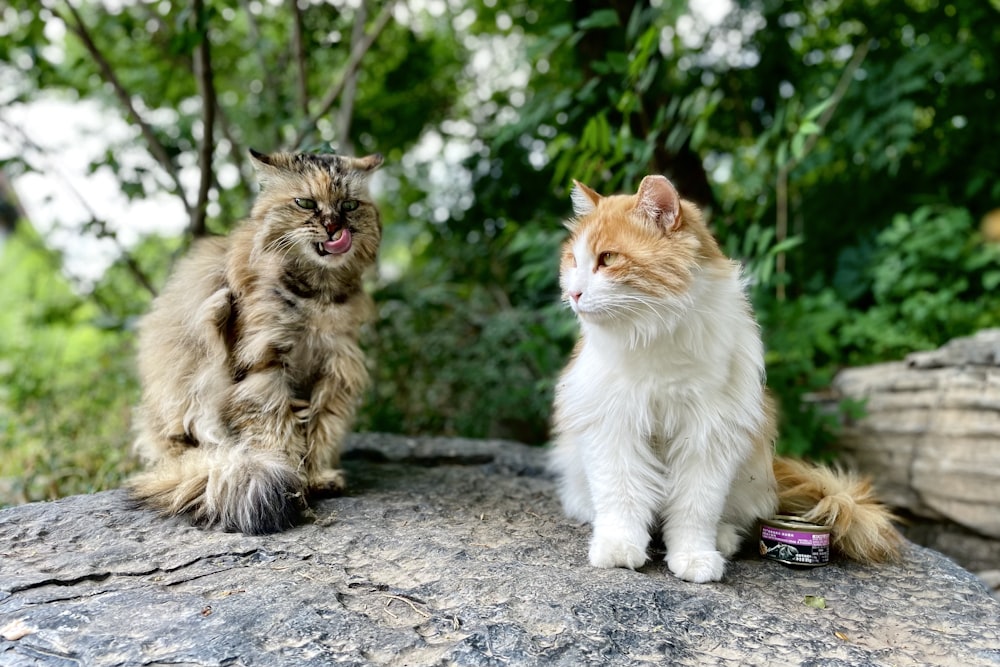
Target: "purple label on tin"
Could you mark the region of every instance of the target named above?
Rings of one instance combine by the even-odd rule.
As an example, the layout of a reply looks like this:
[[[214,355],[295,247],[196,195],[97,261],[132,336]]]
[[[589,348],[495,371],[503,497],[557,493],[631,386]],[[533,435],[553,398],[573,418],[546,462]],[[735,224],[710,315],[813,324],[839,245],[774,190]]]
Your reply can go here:
[[[829,560],[830,546],[830,536],[828,532],[811,532],[795,530],[791,528],[781,528],[762,524],[760,535],[760,553],[762,557],[793,565],[813,566],[826,564]]]
[[[764,539],[777,541],[798,546],[829,547],[830,536],[828,533],[804,532],[782,529],[765,525],[761,527],[761,538]]]

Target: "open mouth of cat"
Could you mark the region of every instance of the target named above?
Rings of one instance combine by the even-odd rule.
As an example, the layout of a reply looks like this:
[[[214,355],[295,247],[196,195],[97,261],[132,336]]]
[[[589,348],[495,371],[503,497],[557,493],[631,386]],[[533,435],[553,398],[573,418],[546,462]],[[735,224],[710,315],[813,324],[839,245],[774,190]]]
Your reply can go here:
[[[336,230],[326,241],[317,242],[316,246],[318,254],[322,257],[333,255],[340,255],[346,253],[352,247],[352,237],[351,232],[347,227]]]

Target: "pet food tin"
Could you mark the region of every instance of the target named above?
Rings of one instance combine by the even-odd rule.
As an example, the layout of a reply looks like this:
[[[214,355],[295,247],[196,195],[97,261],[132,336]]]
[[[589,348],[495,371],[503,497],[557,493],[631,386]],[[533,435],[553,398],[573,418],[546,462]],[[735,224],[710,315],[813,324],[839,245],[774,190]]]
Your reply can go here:
[[[763,558],[797,566],[813,567],[828,564],[830,555],[830,528],[804,521],[797,517],[786,515],[777,515],[773,518],[760,520],[760,536],[759,551]]]

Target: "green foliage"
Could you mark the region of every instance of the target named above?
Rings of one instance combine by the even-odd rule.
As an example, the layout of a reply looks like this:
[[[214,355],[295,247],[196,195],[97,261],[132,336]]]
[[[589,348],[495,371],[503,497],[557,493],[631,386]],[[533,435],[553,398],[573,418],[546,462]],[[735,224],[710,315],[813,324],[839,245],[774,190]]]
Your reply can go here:
[[[795,453],[821,453],[836,435],[837,415],[813,410],[804,399],[824,390],[840,367],[900,359],[911,351],[935,348],[948,340],[1000,324],[1000,245],[983,241],[966,209],[924,206],[909,215],[900,214],[866,246],[845,249],[840,256],[835,284],[784,303],[772,302],[760,310],[769,348],[768,363],[769,384],[787,407],[798,410],[784,414],[782,448]],[[857,406],[841,406],[847,411]]]
[[[31,229],[24,227],[6,242],[0,266],[0,331],[0,458],[0,504],[57,498],[70,493],[87,492],[115,487],[132,465],[127,459],[129,432],[129,405],[138,393],[131,365],[130,335],[120,329],[98,326],[101,314],[94,302],[78,297],[59,274],[57,258],[44,248]]]
[[[924,206],[909,215],[896,215],[891,224],[877,235],[869,266],[858,272],[856,266],[839,271],[838,278],[841,285],[848,281],[869,286],[870,298],[856,297],[851,306],[863,311],[843,324],[841,347],[845,362],[855,364],[900,357],[910,351],[932,348],[954,337],[968,335],[979,329],[1000,325],[1000,292],[996,288],[1000,281],[1000,246],[983,241],[967,209]],[[857,294],[856,285],[851,292]]]
[[[83,26],[176,170],[197,164],[204,120],[194,51],[204,39],[210,40],[214,89],[218,103],[212,171],[235,167],[241,177],[230,187],[212,186],[208,230],[219,234],[228,230],[245,215],[253,192],[253,173],[247,158],[248,147],[267,152],[331,143],[341,151],[383,152],[390,163],[397,162],[432,120],[439,120],[454,107],[459,91],[453,84],[466,54],[447,23],[406,25],[390,20],[374,42],[358,74],[349,71],[352,31],[358,21],[371,33],[381,4],[372,2],[371,13],[350,4],[335,8],[326,4],[304,3],[301,9],[304,82],[300,82],[287,3],[242,3],[238,10],[231,2],[205,0],[202,14],[195,17],[195,6],[187,2],[135,3],[115,11],[98,2],[81,2],[78,10]],[[97,100],[137,125],[123,109],[105,73],[75,33],[76,20],[60,2],[50,7],[30,0],[11,0],[11,9],[0,17],[4,36],[0,50],[0,72],[6,85],[0,103],[6,105],[54,96]],[[115,174],[125,195],[137,200],[162,190],[181,197],[178,182],[151,164],[122,164],[120,146],[113,145],[90,165],[93,172],[105,167]],[[314,123],[308,122],[327,94],[349,77],[356,87],[352,100],[339,99]],[[138,131],[125,142],[132,146],[148,144]],[[341,135],[340,113],[351,117],[346,137]],[[46,24],[66,25],[66,35],[45,28]],[[306,92],[307,104],[303,104],[300,88]]]
[[[466,284],[436,280],[425,284],[406,280],[388,284],[376,294],[381,314],[367,342],[373,364],[373,392],[361,413],[360,427],[400,432],[460,434],[471,437],[504,437],[531,443],[545,442],[555,377],[565,360],[565,353],[575,338],[575,324],[559,301],[559,291],[552,263],[565,232],[560,228],[549,230],[534,227],[505,233],[509,240],[494,260],[507,267],[522,297],[511,303],[511,291],[498,284]]]

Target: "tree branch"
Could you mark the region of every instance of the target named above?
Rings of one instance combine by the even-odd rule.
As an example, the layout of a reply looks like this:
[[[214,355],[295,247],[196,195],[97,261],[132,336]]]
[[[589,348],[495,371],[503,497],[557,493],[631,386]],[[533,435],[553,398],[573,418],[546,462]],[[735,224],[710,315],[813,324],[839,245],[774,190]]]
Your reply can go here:
[[[228,141],[230,158],[242,174],[246,172],[247,168],[246,151],[234,135],[232,129],[233,124],[220,102],[217,94],[215,94],[215,134],[221,133],[222,137]],[[142,5],[146,21],[154,21],[158,26],[157,32],[161,34],[167,34],[169,30],[159,13],[147,5]],[[194,69],[195,65],[190,54],[178,53],[172,53],[171,62],[176,68],[182,68],[186,71]],[[238,185],[245,196],[250,197],[251,190],[243,178],[238,180]],[[214,66],[213,68],[213,83],[214,85]],[[215,185],[218,186],[218,181],[214,180]]]
[[[780,243],[787,238],[789,213],[788,198],[788,183],[790,174],[812,150],[822,135],[847,91],[856,72],[863,62],[871,46],[871,39],[865,38],[854,52],[843,72],[831,96],[831,102],[823,111],[817,120],[818,131],[808,136],[803,145],[803,149],[799,157],[793,156],[783,165],[779,169],[776,179],[775,195],[776,203],[775,243]],[[783,276],[786,271],[786,254],[782,252],[777,255],[775,268],[776,276]],[[776,298],[782,302],[786,296],[784,283],[779,281],[776,287]]]
[[[352,44],[350,55],[342,77],[329,89],[314,113],[306,119],[300,127],[292,143],[294,148],[300,148],[303,141],[315,130],[318,120],[328,113],[343,91],[346,84],[355,74],[364,56],[370,49],[374,42],[388,24],[393,15],[394,2],[390,1],[384,6],[374,22],[371,31],[366,34],[362,40]]]
[[[211,60],[211,48],[204,8],[204,0],[193,0],[193,19],[195,31],[200,33],[200,38],[194,54],[194,68],[200,94],[202,98],[202,119],[203,129],[199,152],[200,180],[196,203],[191,214],[190,230],[193,237],[197,238],[206,235],[206,213],[208,197],[213,177],[214,130],[217,102]]]
[[[853,80],[854,76],[866,57],[871,47],[871,40],[865,38],[857,49],[843,72],[831,97],[833,101],[826,107],[817,120],[818,132],[809,136],[804,144],[802,154],[791,162],[793,168],[799,164],[812,150],[829,123]]]
[[[129,271],[142,287],[155,297],[157,292],[149,276],[145,273],[118,238],[116,233],[109,228],[106,221],[98,217],[97,213],[73,183],[71,179],[61,170],[57,162],[48,159],[48,151],[33,141],[24,131],[21,127],[15,125],[0,117],[0,125],[8,126],[11,135],[18,134],[22,143],[22,154],[30,150],[38,154],[42,160],[48,163],[45,172],[54,174],[63,181],[67,189],[80,204],[91,219],[84,225],[97,227],[97,238],[109,238],[121,253],[121,257]]]
[[[73,4],[68,1],[66,4],[74,21],[69,21],[56,10],[52,10],[77,36],[93,59],[105,81],[110,84],[118,100],[134,123],[138,125],[151,153],[156,161],[166,172],[173,182],[177,196],[181,199],[190,216],[192,208],[186,196],[176,168],[162,143],[159,140],[152,128],[139,113],[132,101],[132,97],[124,87],[114,72],[109,63],[93,40],[85,24]]]
[[[264,56],[264,49],[260,47],[261,41],[260,27],[251,9],[249,0],[240,0],[240,6],[247,18],[247,32],[250,38],[250,43],[246,48],[257,56],[257,67],[260,71],[260,75],[264,80],[264,88],[261,94],[265,104],[269,104],[277,108],[278,103],[277,92],[280,88],[274,78],[274,72],[284,72],[284,66],[280,63],[268,63]],[[281,126],[275,122],[273,129],[273,141],[276,148],[281,142]]]
[[[232,129],[233,124],[225,110],[216,100],[216,113],[218,120],[217,125],[220,129],[223,136],[229,144],[229,156],[238,169],[241,175],[247,173],[248,168],[246,156],[247,152],[234,135]],[[241,190],[245,198],[250,198],[252,191],[247,180],[243,178],[240,178],[237,185]]]
[[[350,154],[354,152],[350,137],[350,131],[357,89],[358,69],[345,73],[340,99],[340,103],[335,122],[335,136],[338,142],[339,151]],[[352,31],[351,42],[352,46],[361,42],[364,38],[364,27],[367,17],[367,3],[362,2],[357,9]]]
[[[304,43],[302,10],[297,0],[289,0],[293,19],[293,34],[292,39],[293,57],[296,63],[298,95],[302,117],[307,117],[309,104],[307,68],[307,62]]]

